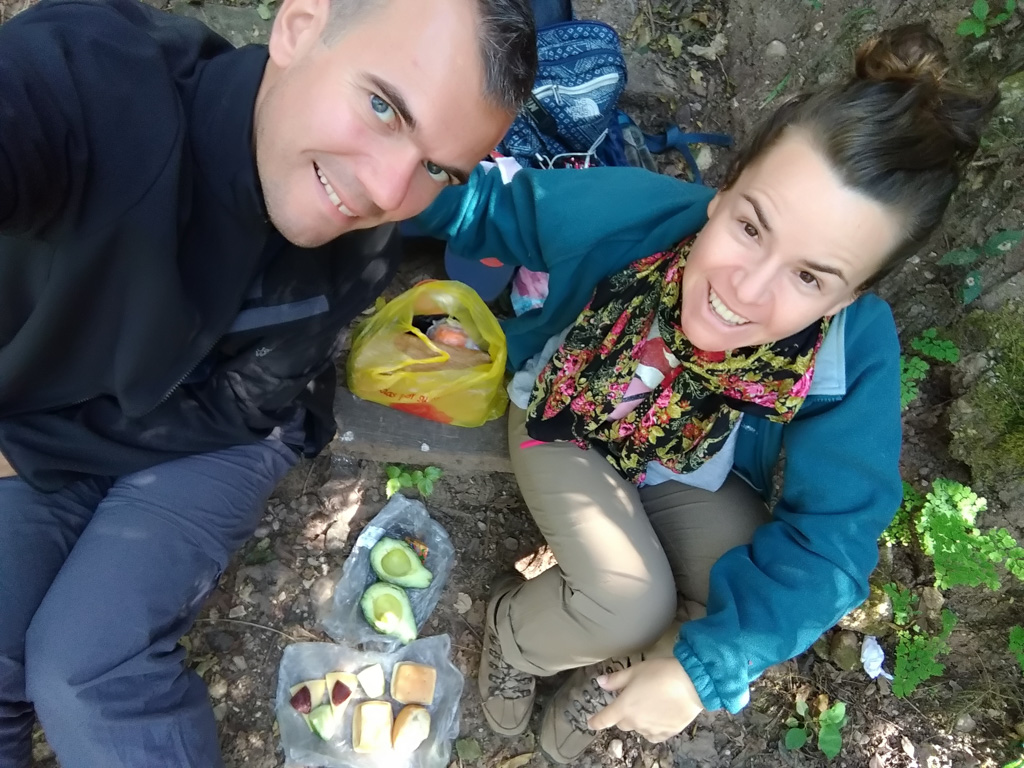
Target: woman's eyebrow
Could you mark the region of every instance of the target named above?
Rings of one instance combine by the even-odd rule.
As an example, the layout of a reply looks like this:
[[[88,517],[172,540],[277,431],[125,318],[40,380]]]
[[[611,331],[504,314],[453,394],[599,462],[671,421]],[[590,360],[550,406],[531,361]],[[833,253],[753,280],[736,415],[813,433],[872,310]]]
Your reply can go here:
[[[802,265],[811,270],[834,275],[848,285],[849,282],[843,273],[839,268],[804,259]]]
[[[744,193],[742,196],[753,208],[756,216],[761,226],[766,232],[771,233],[772,230],[765,217],[763,210],[757,201],[749,195]]]

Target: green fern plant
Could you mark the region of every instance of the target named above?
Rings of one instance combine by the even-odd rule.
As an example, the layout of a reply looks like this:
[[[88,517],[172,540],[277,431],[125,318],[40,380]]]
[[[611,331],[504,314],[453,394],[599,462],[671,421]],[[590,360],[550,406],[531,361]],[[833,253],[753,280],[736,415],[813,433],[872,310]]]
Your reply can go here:
[[[941,616],[942,624],[940,632],[934,636],[930,636],[922,631],[918,625],[904,628],[899,631],[893,675],[892,690],[897,697],[904,698],[909,695],[925,680],[939,676],[945,671],[945,665],[938,661],[938,657],[948,653],[950,649],[947,640],[956,624],[956,616],[949,609],[943,609]]]
[[[1014,655],[1021,670],[1024,674],[1024,627],[1020,626],[1015,626],[1010,629],[1008,649]]]
[[[901,379],[901,409],[905,410],[913,400],[917,399],[919,392],[918,382],[926,377],[930,367],[929,363],[920,357],[914,356],[901,355],[900,359]]]
[[[884,543],[889,546],[901,545],[906,547],[910,545],[913,537],[915,515],[923,505],[925,500],[923,495],[918,492],[910,483],[903,481],[903,503],[897,511],[893,519],[882,534],[881,538]]]
[[[969,586],[984,585],[996,591],[1001,585],[997,565],[1004,564],[1009,573],[1024,581],[1024,551],[1005,529],[993,529],[983,534],[976,526],[977,515],[986,510],[987,502],[968,487],[946,478],[938,478],[933,483],[933,487],[917,517],[915,525],[924,553],[932,558],[935,571],[935,587],[942,589],[960,585]]]
[[[924,330],[922,334],[911,341],[911,347],[922,354],[939,362],[956,363],[960,358],[960,351],[954,342],[939,337],[938,331],[935,327]]]

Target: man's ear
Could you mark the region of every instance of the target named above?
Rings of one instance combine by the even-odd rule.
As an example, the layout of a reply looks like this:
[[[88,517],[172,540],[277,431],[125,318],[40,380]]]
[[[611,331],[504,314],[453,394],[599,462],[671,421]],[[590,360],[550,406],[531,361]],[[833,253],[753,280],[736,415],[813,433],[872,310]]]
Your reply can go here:
[[[278,67],[283,68],[300,59],[320,42],[329,14],[331,0],[283,0],[276,15],[271,32],[268,46],[270,58]]]

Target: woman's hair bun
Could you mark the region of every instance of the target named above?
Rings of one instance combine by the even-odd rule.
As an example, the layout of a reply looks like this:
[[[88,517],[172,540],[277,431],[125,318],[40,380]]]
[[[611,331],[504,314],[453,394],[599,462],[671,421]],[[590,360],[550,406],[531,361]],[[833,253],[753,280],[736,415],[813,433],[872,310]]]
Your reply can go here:
[[[860,79],[880,82],[889,81],[930,81],[935,84],[940,83],[948,68],[948,62],[941,41],[934,35],[926,24],[910,24],[886,31],[863,44],[856,53],[855,76]]]

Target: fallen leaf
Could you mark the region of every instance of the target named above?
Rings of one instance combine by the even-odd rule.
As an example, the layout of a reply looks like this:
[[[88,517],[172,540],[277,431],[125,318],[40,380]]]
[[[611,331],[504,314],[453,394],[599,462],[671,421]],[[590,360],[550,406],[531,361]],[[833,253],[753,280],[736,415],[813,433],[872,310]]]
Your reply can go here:
[[[530,752],[513,757],[500,763],[499,768],[522,768],[528,764],[534,755],[536,753]]]
[[[701,85],[702,83],[703,75],[701,71],[695,68],[691,68],[690,72],[690,76],[691,80],[694,85]]]
[[[459,592],[454,603],[455,610],[461,615],[465,614],[472,608],[472,599],[468,594]]]
[[[692,45],[687,50],[692,54],[711,61],[715,61],[725,52],[727,44],[727,39],[723,33],[717,33],[708,46]]]
[[[478,742],[474,739],[460,739],[456,741],[456,751],[460,759],[464,761],[474,761],[482,758],[482,751]]]
[[[665,39],[673,57],[678,58],[682,53],[682,42],[679,37],[673,34],[668,34]]]

